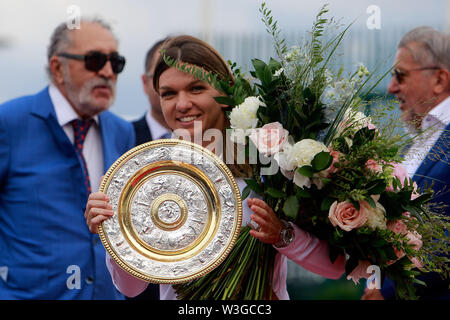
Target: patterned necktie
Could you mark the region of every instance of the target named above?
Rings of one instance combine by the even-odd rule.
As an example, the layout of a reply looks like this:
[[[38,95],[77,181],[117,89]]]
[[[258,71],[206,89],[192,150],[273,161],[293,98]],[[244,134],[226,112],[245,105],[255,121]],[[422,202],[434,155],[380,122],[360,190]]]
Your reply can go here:
[[[88,196],[92,192],[90,184],[90,180],[85,159],[82,152],[85,139],[89,128],[94,121],[93,119],[85,120],[81,120],[77,119],[72,121],[72,125],[74,130],[74,144],[76,152],[81,164],[84,176],[84,178]]]

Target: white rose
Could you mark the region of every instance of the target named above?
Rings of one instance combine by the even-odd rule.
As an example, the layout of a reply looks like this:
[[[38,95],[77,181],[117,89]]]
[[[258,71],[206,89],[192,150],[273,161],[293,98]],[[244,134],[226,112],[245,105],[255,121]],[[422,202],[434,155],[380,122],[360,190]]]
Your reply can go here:
[[[283,175],[289,179],[293,179],[293,182],[300,187],[311,187],[311,179],[300,174],[294,170],[305,165],[311,165],[311,162],[317,154],[323,151],[329,152],[328,148],[323,143],[310,139],[305,139],[293,144],[288,142],[284,144],[282,152],[276,154],[275,158],[279,165]]]
[[[289,151],[289,153],[287,157],[287,161],[295,167],[298,168],[302,167],[306,165],[311,165],[311,162],[317,154],[323,151],[329,152],[329,149],[322,143],[312,139],[303,139],[295,144]]]
[[[259,106],[265,106],[265,104],[260,101],[258,97],[247,97],[243,103],[235,107],[230,114],[230,118],[231,128],[236,129],[242,129],[246,130],[251,129],[256,127],[258,122],[257,113]],[[250,134],[250,131],[246,131],[246,133]]]

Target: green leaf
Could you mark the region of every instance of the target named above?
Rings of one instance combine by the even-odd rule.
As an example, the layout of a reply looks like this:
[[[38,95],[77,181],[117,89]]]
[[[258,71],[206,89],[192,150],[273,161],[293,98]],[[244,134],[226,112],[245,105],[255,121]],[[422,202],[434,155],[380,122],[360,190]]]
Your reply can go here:
[[[432,193],[424,193],[415,199],[411,201],[411,204],[414,205],[418,205],[423,204],[428,202],[432,199],[433,195]]]
[[[252,62],[253,66],[255,70],[255,76],[260,80],[264,78],[264,69],[267,65],[262,60],[258,59],[253,59]]]
[[[294,219],[296,219],[297,215],[299,211],[299,202],[296,196],[295,195],[293,196],[288,197],[284,204],[283,209],[284,214],[288,217]]]
[[[263,84],[265,87],[269,87],[272,81],[272,72],[269,66],[265,65],[265,66],[263,70],[263,74],[261,79]]]
[[[243,189],[241,197],[242,199],[242,201],[246,199],[249,195],[251,191],[251,188],[248,186],[247,186]]]
[[[244,180],[247,184],[248,187],[252,190],[259,194],[261,194],[263,193],[263,189],[261,185],[259,185],[257,181],[253,179],[244,179]]]
[[[231,97],[225,96],[217,96],[219,97],[214,97],[214,100],[220,104],[231,106],[235,106],[236,104],[235,100]]]
[[[296,193],[297,198],[301,199],[302,198],[311,198],[311,197],[310,193],[309,193],[303,189],[302,188],[298,188],[297,192]]]
[[[365,197],[365,199],[369,204],[372,208],[376,208],[376,204],[374,200],[373,201],[372,197],[368,196],[369,197]]]
[[[331,153],[327,152],[322,151],[315,155],[315,156],[311,162],[311,165],[313,169],[317,172],[318,172],[322,171],[326,169],[331,165],[333,158],[330,154]]]
[[[271,187],[269,187],[266,189],[266,193],[272,197],[275,198],[285,198],[286,196],[287,195],[283,192]]]
[[[314,171],[312,167],[307,165],[305,166],[300,167],[302,168],[297,169],[297,172],[302,175],[306,177],[311,178],[313,177]]]
[[[384,179],[378,179],[376,180],[372,181],[366,186],[366,190],[370,193],[368,194],[381,194],[386,188],[386,183]]]
[[[326,197],[322,200],[321,205],[321,211],[329,211],[329,209],[335,200],[335,199],[330,197]]]
[[[369,129],[368,127],[364,127],[356,132],[354,136],[353,141],[352,149],[355,149],[374,139],[375,138],[376,130],[374,129]]]
[[[413,282],[426,287],[427,286],[426,283],[416,278],[414,278]]]
[[[271,68],[272,73],[277,70],[281,68],[282,66],[280,62],[272,58],[270,58],[269,64],[270,70]]]

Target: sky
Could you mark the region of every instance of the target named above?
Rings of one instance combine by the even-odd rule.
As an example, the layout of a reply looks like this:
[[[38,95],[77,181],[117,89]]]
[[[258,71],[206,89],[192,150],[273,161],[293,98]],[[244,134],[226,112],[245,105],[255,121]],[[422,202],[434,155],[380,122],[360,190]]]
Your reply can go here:
[[[47,46],[53,29],[60,23],[69,20],[71,15],[67,10],[74,5],[78,7],[82,16],[98,16],[109,22],[119,40],[119,50],[127,59],[125,70],[119,75],[117,99],[110,110],[128,119],[135,119],[143,115],[149,106],[143,91],[140,76],[143,71],[144,58],[147,50],[154,42],[170,34],[186,33],[202,37],[213,42],[218,36],[243,37],[265,33],[265,28],[258,10],[262,2],[258,0],[140,0],[119,1],[115,0],[0,0],[0,104],[15,97],[38,92],[48,84],[45,72]],[[351,28],[357,30],[368,30],[367,21],[374,17],[375,12],[366,10],[376,7],[379,26],[372,32],[378,34],[381,42],[392,33],[392,28],[408,29],[420,25],[431,25],[444,30],[448,30],[450,21],[450,0],[348,0],[309,1],[301,0],[265,0],[266,4],[279,22],[280,29],[284,32],[303,32],[310,29],[315,16],[324,4],[328,2],[329,16],[341,19],[343,24],[354,22]],[[376,60],[392,61],[393,55],[376,49],[372,49]]]

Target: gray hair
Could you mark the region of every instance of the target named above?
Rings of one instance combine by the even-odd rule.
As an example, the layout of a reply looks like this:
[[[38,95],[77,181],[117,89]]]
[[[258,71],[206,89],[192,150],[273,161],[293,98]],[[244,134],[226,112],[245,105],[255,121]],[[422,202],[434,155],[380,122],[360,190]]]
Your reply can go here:
[[[450,35],[439,31],[431,27],[426,26],[422,26],[413,29],[406,34],[401,40],[397,48],[405,48],[410,50],[416,62],[422,65],[436,66],[450,70]],[[412,51],[409,46],[412,42],[418,44],[418,50]]]
[[[48,76],[51,81],[53,81],[53,76],[51,73],[49,65],[51,57],[67,49],[72,44],[72,40],[70,36],[70,32],[73,29],[69,29],[67,22],[63,22],[56,27],[52,34],[47,50],[47,60],[48,64],[46,67],[46,71]],[[118,43],[117,38],[114,34],[110,25],[101,19],[96,17],[94,18],[83,18],[80,20],[80,24],[85,23],[93,23],[97,24],[111,32],[111,33]]]

